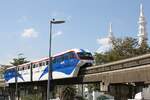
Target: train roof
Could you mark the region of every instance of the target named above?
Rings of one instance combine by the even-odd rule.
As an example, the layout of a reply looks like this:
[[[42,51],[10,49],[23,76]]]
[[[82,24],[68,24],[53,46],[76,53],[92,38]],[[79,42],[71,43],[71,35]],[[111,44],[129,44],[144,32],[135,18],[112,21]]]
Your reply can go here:
[[[31,61],[20,65],[18,65],[19,67],[22,66],[26,65],[31,64]]]
[[[80,52],[90,52],[87,50],[80,49],[74,48],[76,49],[72,49],[59,53],[54,55],[53,57],[58,56],[64,54],[68,52],[72,52],[72,51],[77,53]]]
[[[12,66],[12,67],[7,68],[7,70],[10,69],[16,68],[16,66]]]
[[[73,52],[72,51],[77,53],[78,52],[82,52],[86,50],[80,49],[71,49],[69,50],[63,51],[65,52],[58,53],[52,56],[53,57],[59,56],[69,52]],[[32,63],[34,63],[42,61],[49,59],[49,57],[43,57],[43,58],[36,60],[32,61]]]
[[[87,50],[79,49],[75,48],[75,49],[66,50],[66,51],[59,53],[56,54],[51,57],[54,57],[59,56],[69,52],[74,52],[78,53],[79,52],[90,52]],[[36,60],[32,61],[32,63],[36,63],[41,61],[48,60],[50,58],[48,57],[43,57],[43,58]]]
[[[48,60],[50,58],[48,57],[43,57],[43,58],[32,61],[32,63],[36,63],[41,61]]]
[[[75,49],[66,50],[66,51],[59,53],[56,54],[51,57],[54,57],[59,56],[69,52],[76,52],[74,53],[83,52],[90,52],[87,50],[79,49],[75,48]],[[30,62],[19,65],[18,64],[19,67],[33,63],[38,63],[36,62],[44,61],[49,59],[49,57],[43,57],[43,58],[36,60],[34,60]],[[14,67],[10,67],[10,69],[12,68]]]

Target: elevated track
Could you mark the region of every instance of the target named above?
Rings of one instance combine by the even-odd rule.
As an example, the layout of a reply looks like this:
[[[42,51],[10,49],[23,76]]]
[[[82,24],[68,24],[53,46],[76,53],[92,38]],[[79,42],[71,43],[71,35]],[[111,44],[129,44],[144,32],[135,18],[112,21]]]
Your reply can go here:
[[[150,81],[150,54],[146,54],[136,57],[130,58],[123,60],[113,62],[101,65],[88,67],[86,68],[81,68],[79,73],[79,77],[82,77],[84,83],[85,82],[94,82],[99,81],[113,83],[133,82],[140,82],[149,83]]]

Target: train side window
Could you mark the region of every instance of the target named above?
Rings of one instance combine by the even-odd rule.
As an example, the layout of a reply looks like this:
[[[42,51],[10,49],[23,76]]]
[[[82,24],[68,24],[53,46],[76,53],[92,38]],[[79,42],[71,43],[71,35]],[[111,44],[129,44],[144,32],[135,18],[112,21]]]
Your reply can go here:
[[[69,55],[69,57],[70,59],[75,58],[75,53],[74,52],[70,52]]]
[[[55,63],[56,63],[56,58],[53,58],[52,62]]]
[[[28,69],[30,69],[30,65],[28,65]]]
[[[68,59],[71,59],[71,52],[67,53],[68,57]]]
[[[57,63],[62,61],[62,60],[61,56],[58,56],[57,59]]]
[[[45,66],[45,61],[44,62],[43,60],[42,65]]]
[[[39,65],[40,68],[42,66],[42,62],[40,62]]]
[[[59,57],[55,57],[56,64],[57,63],[59,62]]]
[[[57,63],[58,63],[64,60],[64,57],[62,55],[60,56],[55,57]]]
[[[32,67],[35,68],[35,64],[33,64]]]
[[[64,60],[68,60],[69,58],[69,53],[68,53],[63,56],[64,58]]]
[[[50,64],[49,63],[49,61],[46,61],[46,65]]]
[[[64,55],[61,55],[60,58],[60,62],[64,61],[65,59]]]
[[[24,70],[24,66],[23,65],[22,70]]]
[[[61,55],[60,58],[60,62],[64,61],[64,55]]]

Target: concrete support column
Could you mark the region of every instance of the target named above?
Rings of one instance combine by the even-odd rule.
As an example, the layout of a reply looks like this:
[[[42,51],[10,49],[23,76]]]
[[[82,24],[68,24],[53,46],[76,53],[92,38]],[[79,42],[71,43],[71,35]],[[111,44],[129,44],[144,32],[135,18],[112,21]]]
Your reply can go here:
[[[10,95],[10,100],[15,100],[15,90],[12,88],[11,87],[9,91]]]
[[[115,100],[127,100],[129,92],[129,88],[131,88],[127,85],[123,84],[117,84],[113,85],[110,85],[109,90],[110,94],[114,96]]]
[[[46,90],[47,90],[46,86],[43,86],[42,89],[42,100],[46,100],[47,99],[46,96],[47,98],[47,94]]]
[[[100,82],[100,91],[103,92],[108,92],[109,83],[107,82]]]

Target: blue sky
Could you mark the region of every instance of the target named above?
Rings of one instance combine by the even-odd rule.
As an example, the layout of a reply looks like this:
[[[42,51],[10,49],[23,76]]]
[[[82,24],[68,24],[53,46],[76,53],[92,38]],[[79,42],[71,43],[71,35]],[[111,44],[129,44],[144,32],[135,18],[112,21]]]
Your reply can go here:
[[[141,2],[144,7],[144,12],[147,22],[147,32],[150,33],[150,14],[148,10],[150,9],[150,0],[1,0],[0,3],[0,44],[1,48],[0,53],[0,64],[8,64],[12,59],[12,58],[17,56],[17,54],[22,53],[30,60],[34,59],[38,59],[44,57],[48,55],[49,27],[49,22],[51,18],[60,19],[65,19],[66,23],[58,25],[54,25],[53,28],[52,53],[55,54],[62,51],[73,48],[81,48],[91,50],[89,51],[94,52],[100,47],[96,40],[100,37],[104,37],[107,35],[109,22],[112,22],[114,36],[118,37],[122,37],[129,36],[136,37],[138,32],[138,23],[137,25],[139,14],[139,6]]]

